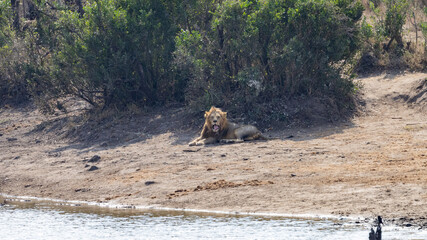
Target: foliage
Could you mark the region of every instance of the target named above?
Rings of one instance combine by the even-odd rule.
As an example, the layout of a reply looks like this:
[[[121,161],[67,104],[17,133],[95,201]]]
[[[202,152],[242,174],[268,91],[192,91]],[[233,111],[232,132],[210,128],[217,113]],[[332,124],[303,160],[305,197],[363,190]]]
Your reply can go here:
[[[76,11],[63,11],[59,19],[56,23],[58,28],[62,27],[60,45],[54,57],[54,62],[57,67],[55,73],[57,79],[62,79],[61,84],[67,92],[79,96],[94,105],[122,107],[132,103],[143,105],[152,104],[169,94],[169,90],[171,83],[167,81],[172,77],[169,73],[171,54],[174,49],[174,38],[176,30],[165,8],[165,2],[150,0],[141,1],[133,0],[97,0],[88,2],[84,9],[85,13],[81,19]]]
[[[408,4],[406,0],[387,0],[386,3],[387,8],[386,12],[385,23],[385,31],[386,35],[391,39],[390,43],[394,38],[402,48],[403,47],[402,36],[403,26],[406,20],[406,16],[407,12]]]
[[[18,82],[47,110],[57,100],[70,95],[78,97],[98,108],[121,108],[132,105],[152,106],[173,101],[180,101],[202,110],[212,105],[247,109],[262,102],[284,100],[299,96],[326,96],[344,104],[350,100],[354,87],[351,78],[355,55],[360,47],[360,31],[358,23],[362,15],[363,8],[360,2],[351,0],[179,0],[113,0],[63,1],[40,0],[34,2],[32,16],[23,16],[21,24],[14,24],[14,17],[9,2],[2,1],[0,18],[2,53],[0,51],[2,64],[15,57],[7,69],[9,82]],[[366,22],[361,32],[368,38],[371,30]],[[4,45],[14,50],[4,50]],[[3,66],[0,71],[6,71]]]
[[[11,9],[7,2],[1,0],[0,5],[0,105],[5,101],[9,101],[13,100],[16,102],[20,102],[27,99],[28,95],[24,79],[17,66],[17,62],[20,60],[16,53],[16,49],[20,46],[15,46],[14,40],[15,33],[11,27],[12,19],[12,14]]]
[[[350,79],[341,75],[358,49],[359,43],[359,32],[356,23],[360,18],[363,8],[360,3],[346,0],[329,1],[325,0],[299,1],[294,0],[246,1],[227,0],[218,5],[212,15],[212,24],[194,35],[186,31],[181,32],[177,46],[176,55],[181,59],[192,61],[191,74],[195,80],[189,84],[194,89],[189,96],[191,100],[201,104],[196,106],[202,108],[220,101],[224,105],[250,105],[258,101],[268,101],[274,98],[288,98],[299,95],[315,95],[348,96],[353,88]]]
[[[423,22],[422,24],[421,22],[421,27],[422,31],[425,41],[425,55],[427,55],[427,22]],[[424,7],[424,12],[427,17],[427,7]]]

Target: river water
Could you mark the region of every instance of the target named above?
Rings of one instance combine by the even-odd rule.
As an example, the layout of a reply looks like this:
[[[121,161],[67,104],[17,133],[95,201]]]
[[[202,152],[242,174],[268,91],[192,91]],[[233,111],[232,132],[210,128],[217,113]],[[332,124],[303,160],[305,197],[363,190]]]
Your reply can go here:
[[[88,206],[84,204],[71,204],[33,200],[13,199],[6,199],[5,204],[0,205],[0,240],[38,239],[47,240],[68,239],[73,240],[78,239],[87,240],[106,239],[227,239],[363,239],[368,239],[370,225],[364,221],[344,219],[309,218],[267,217],[256,216],[211,214],[180,211],[152,211],[130,210]],[[415,229],[392,227],[383,227],[383,239],[427,239],[427,232]]]

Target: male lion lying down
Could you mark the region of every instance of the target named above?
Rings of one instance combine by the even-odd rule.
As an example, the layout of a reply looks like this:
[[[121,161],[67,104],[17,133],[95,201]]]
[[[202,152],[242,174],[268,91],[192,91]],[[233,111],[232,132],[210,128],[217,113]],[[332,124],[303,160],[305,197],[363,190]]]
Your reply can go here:
[[[255,126],[249,125],[241,125],[230,122],[227,119],[227,113],[218,108],[213,107],[207,112],[205,112],[205,122],[200,136],[188,144],[191,146],[197,145],[210,144],[220,142],[227,143],[242,142],[246,140],[255,140],[259,139],[263,140],[267,140]]]

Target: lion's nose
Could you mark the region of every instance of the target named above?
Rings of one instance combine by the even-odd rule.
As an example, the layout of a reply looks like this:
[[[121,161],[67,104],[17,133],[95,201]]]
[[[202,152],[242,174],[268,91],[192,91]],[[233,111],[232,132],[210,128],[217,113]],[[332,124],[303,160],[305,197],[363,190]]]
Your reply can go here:
[[[212,121],[215,123],[218,121],[215,119]]]

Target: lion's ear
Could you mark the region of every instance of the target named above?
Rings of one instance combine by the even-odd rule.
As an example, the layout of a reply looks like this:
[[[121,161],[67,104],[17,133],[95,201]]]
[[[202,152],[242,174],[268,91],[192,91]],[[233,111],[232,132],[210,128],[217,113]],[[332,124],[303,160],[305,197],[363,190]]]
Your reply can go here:
[[[205,111],[204,118],[207,118],[209,113],[208,111]]]
[[[227,116],[227,112],[224,112],[222,113],[224,118],[228,117]]]

